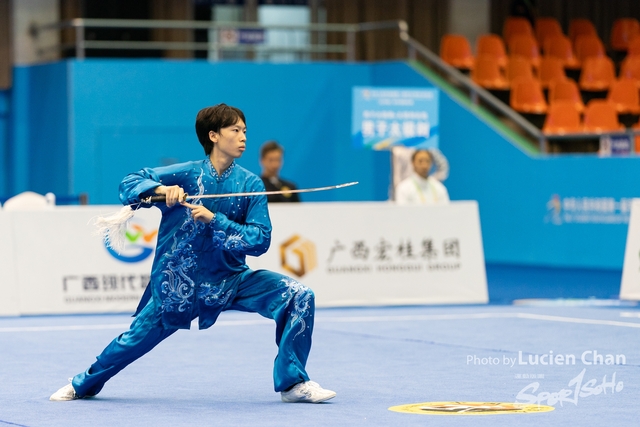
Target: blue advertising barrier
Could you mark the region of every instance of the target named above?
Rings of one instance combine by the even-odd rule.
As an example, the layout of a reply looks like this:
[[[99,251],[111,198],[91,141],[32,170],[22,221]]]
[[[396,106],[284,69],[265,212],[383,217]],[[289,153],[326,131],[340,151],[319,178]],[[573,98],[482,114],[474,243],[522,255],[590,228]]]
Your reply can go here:
[[[8,164],[6,156],[9,138],[9,90],[0,90],[0,194],[7,194]]]

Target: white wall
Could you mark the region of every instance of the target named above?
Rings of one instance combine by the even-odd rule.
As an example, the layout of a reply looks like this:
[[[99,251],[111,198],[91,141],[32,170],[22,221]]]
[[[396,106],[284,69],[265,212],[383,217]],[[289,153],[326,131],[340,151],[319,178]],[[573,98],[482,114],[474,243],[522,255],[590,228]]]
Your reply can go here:
[[[59,31],[49,31],[40,33],[36,40],[30,34],[29,30],[32,24],[45,24],[59,21],[60,17],[59,10],[59,0],[12,0],[12,6],[13,36],[13,52],[15,65],[23,65],[52,60],[59,58],[59,52],[55,50],[48,50],[39,55],[37,50],[44,48],[55,46],[59,44]]]
[[[475,43],[477,36],[490,32],[490,0],[449,0],[450,7],[449,14],[448,31],[446,32],[461,34],[467,37],[475,53]]]

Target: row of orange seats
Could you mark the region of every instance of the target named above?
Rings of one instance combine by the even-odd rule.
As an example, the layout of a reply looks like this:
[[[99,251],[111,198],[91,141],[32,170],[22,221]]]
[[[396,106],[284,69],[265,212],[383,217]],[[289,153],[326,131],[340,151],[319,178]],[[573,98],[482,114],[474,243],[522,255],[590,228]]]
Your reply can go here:
[[[510,107],[519,113],[540,114],[546,114],[549,106],[559,102],[570,102],[579,115],[586,109],[575,81],[568,79],[561,79],[553,80],[549,86],[548,97],[545,96],[539,81],[533,78],[519,77],[514,80],[509,99]],[[607,93],[605,99],[614,106],[615,114],[640,114],[640,93],[635,81],[627,79],[621,79],[615,81]]]
[[[537,79],[528,77],[518,77],[513,82],[509,101],[511,108],[520,113],[535,114],[546,114],[550,106],[558,102],[571,103],[578,114],[585,112],[585,106],[576,83],[570,79],[557,79],[552,81],[549,86],[548,96],[545,97],[541,84]],[[640,92],[636,81],[628,79],[621,79],[613,82],[606,95],[605,100],[612,105],[616,114],[640,114]]]
[[[511,56],[506,59],[506,64],[503,68],[493,55],[484,54],[477,57],[470,75],[472,80],[486,89],[501,90],[509,89],[514,78],[521,77],[537,77],[540,81],[543,88],[547,88],[552,79],[568,78],[563,62],[558,58],[550,56],[543,56],[537,68],[527,57],[517,56]],[[615,65],[609,57],[589,57],[584,63],[577,83],[581,91],[607,91],[616,79],[628,79],[636,81],[640,88],[640,55],[630,55],[625,58],[621,65],[620,71],[616,77]]]
[[[561,60],[565,69],[580,70],[585,62],[591,57],[608,57],[602,42],[597,36],[584,35],[578,38],[575,53],[571,42],[568,37],[561,35],[546,37],[544,48],[541,53],[536,40],[532,36],[520,35],[512,37],[508,51],[505,47],[505,43],[500,36],[493,34],[484,34],[479,37],[476,44],[476,56],[472,53],[470,44],[464,35],[456,34],[447,34],[442,37],[440,47],[440,56],[443,61],[461,70],[472,70],[475,66],[477,57],[486,56],[493,56],[501,67],[505,67],[509,56],[520,56],[529,59],[535,68],[539,66],[543,56],[553,57]],[[640,36],[633,40],[630,50],[631,54],[640,53]]]
[[[535,67],[539,66],[542,54],[562,59],[566,69],[579,70],[588,57],[606,57],[606,49],[595,28],[588,20],[572,20],[569,37],[564,35],[556,18],[537,18],[535,34],[528,20],[523,18],[511,17],[506,20],[502,37],[495,34],[481,35],[476,42],[476,56],[493,55],[503,68],[507,61],[507,48],[510,56],[522,56],[528,58]],[[469,42],[464,35],[456,34],[447,34],[441,39],[440,50],[440,57],[447,63],[459,69],[470,70],[475,67],[475,59]],[[634,18],[623,18],[615,21],[610,42],[617,49],[632,53],[640,53],[640,23]]]
[[[534,28],[531,27],[531,23],[526,19],[521,17],[506,17],[503,27],[503,38],[509,42],[511,38],[516,35],[523,35],[534,36],[540,46],[545,46],[547,37],[552,37],[564,35],[562,28],[558,20],[552,17],[540,17],[535,20]],[[609,36],[609,47],[614,51],[627,51],[629,44],[636,36],[640,35],[640,22],[635,18],[619,18],[614,20]],[[599,38],[595,25],[588,19],[584,18],[575,18],[570,20],[567,36],[574,48],[578,51],[578,40],[584,36],[595,37]]]
[[[619,122],[615,104],[605,99],[592,99],[587,105],[582,116],[573,102],[565,101],[557,101],[551,104],[547,113],[542,130],[545,134],[551,135],[555,134],[557,135],[571,133],[597,133],[623,131],[627,128]],[[633,126],[633,130],[640,129],[640,121]]]

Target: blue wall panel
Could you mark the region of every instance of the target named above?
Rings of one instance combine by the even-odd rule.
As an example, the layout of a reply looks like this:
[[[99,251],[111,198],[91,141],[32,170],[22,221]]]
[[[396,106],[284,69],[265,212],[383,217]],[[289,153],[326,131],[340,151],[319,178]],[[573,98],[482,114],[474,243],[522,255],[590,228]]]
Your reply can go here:
[[[10,90],[0,90],[0,196],[8,194],[8,158],[9,136],[9,118]]]
[[[8,167],[9,180],[7,191],[11,195],[28,190],[43,194],[49,192],[68,195],[69,167],[68,157],[70,153],[67,145],[69,125],[68,105],[69,101],[67,79],[67,63],[60,62],[51,64],[26,67],[15,67],[14,73],[11,108],[11,135],[8,153],[9,162]]]
[[[30,189],[29,174],[33,166],[30,162],[29,154],[30,148],[29,119],[31,115],[30,108],[31,67],[14,67],[12,94],[10,106],[9,140],[6,153],[7,159],[7,197]]]
[[[151,166],[203,157],[203,151],[196,138],[194,128],[195,116],[199,109],[221,102],[241,108],[248,119],[248,149],[239,163],[255,172],[259,172],[258,154],[260,145],[266,140],[277,139],[285,148],[285,164],[282,174],[304,187],[325,185],[356,180],[362,182],[358,187],[332,192],[303,195],[303,200],[386,200],[389,171],[388,154],[353,150],[349,145],[350,125],[350,97],[352,85],[370,84],[370,67],[366,65],[326,64],[297,64],[293,65],[230,63],[91,60],[73,63],[73,112],[74,180],[72,184],[73,192],[89,192],[93,203],[117,203],[117,186],[124,174],[144,166]]]

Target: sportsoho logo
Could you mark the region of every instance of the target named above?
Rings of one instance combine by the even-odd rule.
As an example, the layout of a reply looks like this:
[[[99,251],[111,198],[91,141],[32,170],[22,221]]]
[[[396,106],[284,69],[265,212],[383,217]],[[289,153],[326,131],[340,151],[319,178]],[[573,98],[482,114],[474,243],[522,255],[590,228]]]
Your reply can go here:
[[[317,264],[316,248],[313,242],[298,235],[294,235],[280,245],[280,249],[281,265],[283,269],[299,277],[301,277],[315,268]]]
[[[134,263],[143,261],[149,257],[154,251],[158,229],[154,228],[149,230],[139,224],[130,224],[125,232],[125,248],[120,254],[105,244],[107,251],[115,258],[120,261],[127,263]]]

